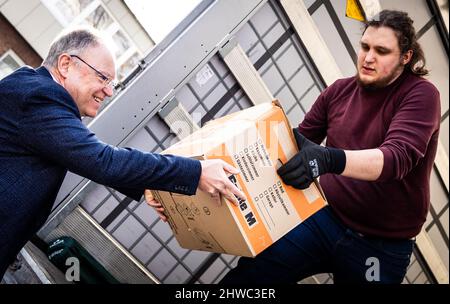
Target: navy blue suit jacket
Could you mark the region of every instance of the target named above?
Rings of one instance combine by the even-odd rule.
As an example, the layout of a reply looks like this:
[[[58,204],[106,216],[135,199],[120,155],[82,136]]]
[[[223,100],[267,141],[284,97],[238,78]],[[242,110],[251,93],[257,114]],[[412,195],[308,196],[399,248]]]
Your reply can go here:
[[[101,184],[112,187],[137,200],[141,198],[145,188],[169,191],[191,195],[195,193],[201,172],[200,161],[185,158],[148,153],[129,148],[118,148],[102,142],[82,124],[80,114],[74,101],[66,90],[53,80],[46,68],[42,67],[35,70],[25,66],[0,81],[0,279],[9,264],[24,245],[38,230],[45,223],[63,180],[68,170]]]

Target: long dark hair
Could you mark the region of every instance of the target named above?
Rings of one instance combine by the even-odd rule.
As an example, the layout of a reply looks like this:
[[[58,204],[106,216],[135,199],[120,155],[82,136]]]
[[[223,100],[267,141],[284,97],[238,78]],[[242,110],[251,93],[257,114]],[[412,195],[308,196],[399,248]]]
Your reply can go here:
[[[409,49],[413,52],[411,60],[405,65],[405,69],[407,69],[414,74],[421,76],[425,76],[430,72],[425,68],[426,62],[422,48],[418,42],[415,30],[413,26],[413,21],[406,12],[391,10],[383,10],[370,21],[366,22],[365,29],[371,26],[377,28],[382,26],[391,28],[396,34],[401,54],[405,54]]]

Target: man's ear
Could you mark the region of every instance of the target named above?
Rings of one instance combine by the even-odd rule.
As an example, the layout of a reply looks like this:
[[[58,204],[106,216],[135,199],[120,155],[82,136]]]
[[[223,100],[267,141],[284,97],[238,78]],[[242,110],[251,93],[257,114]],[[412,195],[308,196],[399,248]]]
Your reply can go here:
[[[413,52],[413,50],[409,50],[402,55],[402,60],[401,60],[403,65],[405,65],[409,63],[412,58]]]
[[[70,55],[64,53],[58,56],[57,68],[60,74],[65,78],[67,77],[68,72],[71,61],[71,59]]]

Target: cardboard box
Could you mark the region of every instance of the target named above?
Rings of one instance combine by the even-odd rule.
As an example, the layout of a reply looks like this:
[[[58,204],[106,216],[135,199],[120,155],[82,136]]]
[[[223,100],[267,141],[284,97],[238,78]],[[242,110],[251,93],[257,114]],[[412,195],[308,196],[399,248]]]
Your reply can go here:
[[[229,178],[246,194],[247,200],[239,202],[239,206],[234,205],[223,198],[221,207],[214,203],[209,195],[199,190],[194,197],[160,191],[152,191],[155,198],[162,203],[174,234],[181,247],[242,256],[255,256],[280,238],[308,217],[326,205],[326,201],[318,183],[314,183],[304,191],[285,185],[276,173],[277,169],[298,151],[289,123],[279,103],[275,102],[262,104],[212,121],[202,128],[163,152],[167,154],[172,154],[203,159],[221,159],[239,169],[240,173]]]

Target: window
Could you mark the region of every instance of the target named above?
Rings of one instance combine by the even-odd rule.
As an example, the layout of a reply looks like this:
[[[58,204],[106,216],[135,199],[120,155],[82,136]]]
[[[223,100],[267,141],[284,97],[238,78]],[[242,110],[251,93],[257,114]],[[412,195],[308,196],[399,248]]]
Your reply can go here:
[[[11,50],[8,50],[4,55],[0,56],[0,79],[4,78],[6,76],[17,69],[23,65],[24,65],[23,61]]]
[[[78,16],[89,7],[93,0],[45,0],[43,2],[63,26],[65,27],[69,26],[72,21]]]
[[[129,59],[121,64],[118,61],[119,67],[118,77],[122,78],[122,79],[128,75],[139,63],[139,61],[141,58],[141,57],[138,53],[134,53]]]
[[[108,27],[114,22],[107,12],[106,11],[104,7],[100,5],[85,19],[85,22],[90,25],[99,30],[108,30]]]
[[[120,58],[129,48],[130,50],[130,43],[122,31],[123,30],[118,30],[112,37],[114,42],[116,46],[116,48],[115,52],[116,58]]]

